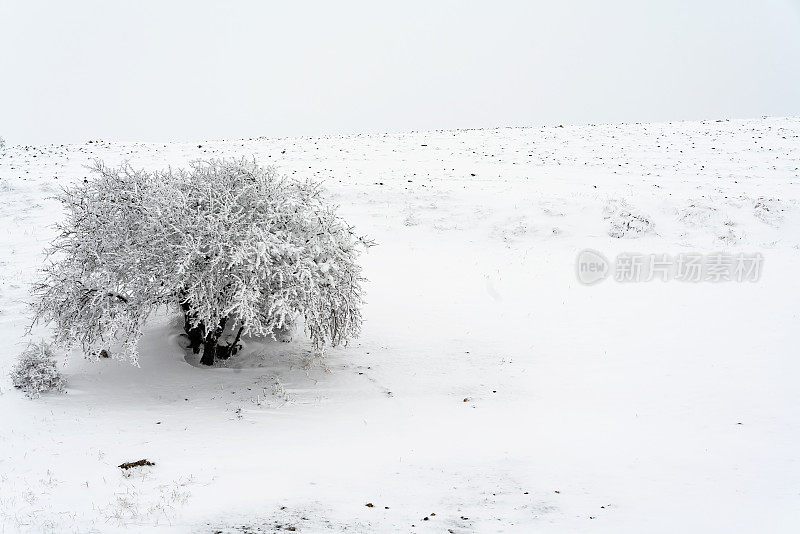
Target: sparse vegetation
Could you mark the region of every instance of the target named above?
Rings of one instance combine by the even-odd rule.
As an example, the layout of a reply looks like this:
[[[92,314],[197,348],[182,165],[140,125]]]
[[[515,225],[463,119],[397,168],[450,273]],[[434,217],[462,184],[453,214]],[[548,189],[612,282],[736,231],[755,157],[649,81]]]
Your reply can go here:
[[[42,393],[50,391],[63,392],[65,387],[65,382],[57,367],[53,352],[50,346],[43,342],[30,344],[20,355],[10,374],[14,387],[22,389],[29,398],[36,398]]]

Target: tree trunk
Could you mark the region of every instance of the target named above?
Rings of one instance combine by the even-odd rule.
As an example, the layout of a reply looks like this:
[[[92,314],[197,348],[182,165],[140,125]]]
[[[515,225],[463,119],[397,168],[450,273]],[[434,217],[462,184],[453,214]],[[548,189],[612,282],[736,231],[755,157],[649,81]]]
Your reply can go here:
[[[217,338],[211,335],[205,339],[203,343],[203,353],[200,362],[201,364],[209,366],[213,365],[214,363],[218,345]]]
[[[202,322],[193,327],[191,326],[196,315],[191,312],[191,307],[190,302],[186,301],[181,303],[181,307],[184,313],[184,329],[190,344],[189,346],[195,354],[199,353],[205,336],[205,326]]]
[[[199,353],[201,345],[203,344],[205,327],[201,322],[194,327],[191,327],[191,323],[187,314],[185,329],[189,340],[190,346],[194,354]]]
[[[231,346],[231,354],[236,354],[240,348],[239,343],[244,329],[244,325],[242,325],[238,330],[237,334]]]
[[[204,329],[205,329],[203,325],[199,325],[192,329],[189,334],[190,347],[191,347],[194,354],[200,353],[200,348],[203,342],[203,333]]]
[[[201,364],[209,366],[213,365],[219,349],[222,349],[218,345],[219,338],[223,335],[226,323],[227,323],[227,318],[222,318],[218,326],[213,330],[207,333],[203,342],[203,353],[200,362]]]

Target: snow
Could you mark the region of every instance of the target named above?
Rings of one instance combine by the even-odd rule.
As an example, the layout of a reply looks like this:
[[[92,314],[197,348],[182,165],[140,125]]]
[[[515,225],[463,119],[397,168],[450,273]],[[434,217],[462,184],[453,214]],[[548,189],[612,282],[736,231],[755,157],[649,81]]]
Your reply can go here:
[[[795,532],[800,524],[800,468],[795,449],[800,435],[797,342],[800,258],[800,118],[454,131],[159,144],[109,142],[0,149],[0,333],[4,351],[0,364],[0,532],[354,532]],[[153,319],[140,346],[140,367],[113,360],[89,361],[76,352],[63,360],[68,392],[30,400],[12,387],[7,373],[28,342],[48,333],[40,326],[27,338],[29,288],[61,213],[51,196],[60,187],[83,179],[93,158],[150,169],[186,166],[192,159],[248,156],[288,174],[324,180],[342,215],[379,244],[363,257],[368,301],[362,337],[347,347],[331,350],[323,363],[308,361],[310,342],[301,334],[291,342],[249,340],[244,354],[214,368],[201,368],[183,346],[177,313]],[[730,252],[762,253],[764,264],[759,282],[602,282],[589,287],[576,280],[575,258],[585,248],[612,258],[623,252],[658,254]],[[123,472],[117,465],[146,458],[156,465]]]

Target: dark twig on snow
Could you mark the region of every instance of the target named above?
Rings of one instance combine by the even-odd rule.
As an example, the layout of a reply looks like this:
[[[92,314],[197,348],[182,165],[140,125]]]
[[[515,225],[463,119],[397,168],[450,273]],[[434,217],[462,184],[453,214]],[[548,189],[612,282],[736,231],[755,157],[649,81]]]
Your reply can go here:
[[[124,470],[130,469],[135,467],[150,466],[156,465],[155,463],[150,461],[146,459],[142,459],[134,462],[126,462],[119,465],[118,467]]]

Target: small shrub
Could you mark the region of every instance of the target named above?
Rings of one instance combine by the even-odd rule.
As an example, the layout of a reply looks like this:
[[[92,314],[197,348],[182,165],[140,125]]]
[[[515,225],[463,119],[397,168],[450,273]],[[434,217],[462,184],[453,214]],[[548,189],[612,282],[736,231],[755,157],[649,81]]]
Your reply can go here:
[[[623,199],[613,199],[608,202],[603,211],[604,219],[609,220],[609,226],[608,235],[614,238],[637,238],[645,234],[654,233],[655,226],[646,215],[633,208]]]
[[[57,368],[56,362],[51,348],[48,344],[41,342],[29,345],[20,355],[10,374],[14,387],[22,389],[29,398],[37,398],[40,393],[50,391],[64,392],[65,382]]]

